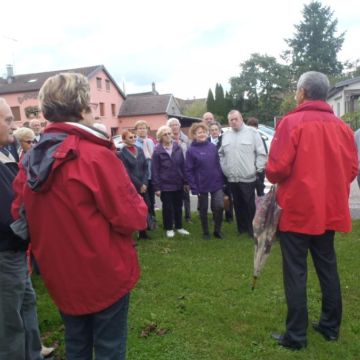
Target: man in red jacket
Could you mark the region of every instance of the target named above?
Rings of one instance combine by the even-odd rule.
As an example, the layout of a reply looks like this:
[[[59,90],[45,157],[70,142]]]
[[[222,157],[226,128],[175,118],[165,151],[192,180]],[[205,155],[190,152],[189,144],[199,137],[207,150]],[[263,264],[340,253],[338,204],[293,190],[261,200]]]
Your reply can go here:
[[[286,331],[283,335],[273,334],[279,345],[292,349],[299,349],[307,346],[306,334],[308,322],[306,291],[307,267],[307,254],[309,250],[319,278],[322,294],[322,307],[319,321],[312,324],[313,328],[329,341],[334,341],[338,339],[342,313],[341,293],[334,246],[334,231],[351,232],[351,221],[348,200],[351,183],[357,173],[357,157],[353,132],[344,122],[336,117],[326,101],[329,85],[327,77],[321,73],[312,71],[303,74],[298,81],[296,96],[298,106],[281,120],[277,128],[271,147],[266,172],[267,178],[273,183],[278,183],[277,199],[282,211],[279,226],[279,234],[283,260],[284,286],[288,309],[286,324]]]
[[[92,359],[94,351],[97,360],[125,359],[129,294],[139,278],[140,271],[132,233],[146,227],[147,207],[132,184],[123,165],[116,156],[113,144],[103,133],[92,126],[94,120],[91,112],[88,80],[81,74],[66,73],[53,76],[46,81],[40,90],[39,97],[44,117],[51,122],[37,145],[25,155],[22,168],[14,184],[19,196],[14,203],[13,212],[16,217],[16,208],[20,203],[19,198],[23,200],[27,217],[33,253],[37,261],[45,284],[53,300],[60,310],[65,326],[66,359]]]

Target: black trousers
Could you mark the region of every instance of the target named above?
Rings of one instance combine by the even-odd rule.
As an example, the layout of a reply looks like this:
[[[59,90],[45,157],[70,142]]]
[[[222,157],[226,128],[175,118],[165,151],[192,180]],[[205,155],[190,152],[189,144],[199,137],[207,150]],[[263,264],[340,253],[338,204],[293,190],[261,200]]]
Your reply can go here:
[[[286,331],[285,336],[290,340],[306,345],[306,332],[308,324],[307,295],[306,289],[307,273],[307,258],[308,250],[310,251],[320,284],[322,295],[322,299],[321,312],[319,322],[321,328],[330,335],[337,336],[339,332],[342,315],[342,306],[340,282],[337,270],[337,264],[334,246],[334,231],[328,231],[321,235],[309,235],[290,232],[279,232],[280,242],[283,261],[283,273],[285,293],[288,310],[286,321]]]
[[[233,182],[229,182],[230,189],[232,194],[235,213],[238,231],[240,233],[247,232],[251,236],[253,236],[253,229],[252,222],[255,215],[256,208],[255,203],[255,182],[247,183],[239,182],[235,183]]]
[[[150,215],[156,216],[155,215],[155,193],[152,184],[152,182],[149,178],[148,183],[147,191],[149,198],[149,211]]]
[[[222,219],[223,215],[224,196],[222,188],[217,191],[210,193],[211,199],[211,210],[213,215],[214,225],[214,232],[219,233],[221,232]],[[198,196],[198,200],[199,212],[202,228],[203,234],[209,234],[208,215],[209,193],[200,193]]]
[[[191,220],[190,200],[190,192],[184,190],[183,195],[183,205],[184,207],[185,219],[187,222]]]
[[[182,229],[182,210],[183,194],[183,190],[178,191],[161,191],[160,198],[162,202],[162,209],[163,225],[165,230],[172,230],[175,223],[175,229]]]

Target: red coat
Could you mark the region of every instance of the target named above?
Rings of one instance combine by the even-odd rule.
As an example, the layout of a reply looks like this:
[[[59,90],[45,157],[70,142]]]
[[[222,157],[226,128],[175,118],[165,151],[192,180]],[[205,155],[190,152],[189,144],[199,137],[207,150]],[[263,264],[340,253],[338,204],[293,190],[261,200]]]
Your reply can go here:
[[[279,230],[311,234],[321,234],[328,230],[347,232],[351,230],[351,220],[348,201],[351,183],[357,173],[357,156],[353,132],[346,124],[335,116],[330,106],[322,101],[306,101],[284,117],[280,122],[271,145],[266,171],[267,178],[273,183],[278,183],[277,201],[282,208]]]
[[[36,192],[31,190],[26,182],[27,178],[23,166],[15,181],[14,189],[21,189],[28,219],[32,248],[40,269],[41,275],[52,298],[62,312],[72,315],[86,314],[101,311],[114,303],[133,288],[138,280],[140,271],[132,237],[133,232],[146,227],[147,207],[133,186],[121,161],[117,158],[110,142],[73,125],[60,123],[47,126],[46,133],[62,132],[69,134],[54,153],[55,162],[51,165],[51,171],[43,185]]]

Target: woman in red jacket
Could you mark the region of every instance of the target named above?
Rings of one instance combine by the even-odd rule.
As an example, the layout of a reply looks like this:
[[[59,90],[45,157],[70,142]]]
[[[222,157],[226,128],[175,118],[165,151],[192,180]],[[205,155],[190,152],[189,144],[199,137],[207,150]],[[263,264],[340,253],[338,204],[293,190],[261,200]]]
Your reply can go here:
[[[65,326],[66,359],[92,359],[94,351],[96,359],[125,359],[129,293],[138,280],[140,271],[132,237],[133,232],[146,227],[147,207],[132,184],[121,162],[117,159],[112,142],[92,126],[94,120],[91,112],[88,80],[81,74],[67,73],[53,76],[45,82],[39,93],[41,109],[45,118],[51,122],[38,144],[25,156],[22,170],[16,180],[16,189],[20,188],[27,217],[33,252],[38,262],[44,282],[52,298],[60,310]]]

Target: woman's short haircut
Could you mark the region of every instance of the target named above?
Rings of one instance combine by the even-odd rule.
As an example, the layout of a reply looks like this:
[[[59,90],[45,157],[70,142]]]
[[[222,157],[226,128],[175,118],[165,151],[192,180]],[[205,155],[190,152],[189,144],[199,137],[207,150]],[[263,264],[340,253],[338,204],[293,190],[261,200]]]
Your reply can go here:
[[[328,78],[326,75],[320,72],[313,71],[309,71],[302,74],[299,79],[297,85],[297,90],[303,89],[304,91],[305,98],[309,100],[321,100],[326,101],[328,93],[330,86]]]
[[[139,120],[135,122],[134,129],[137,130],[137,128],[141,126],[145,126],[147,129],[151,129],[150,128],[148,124],[145,120]]]
[[[123,130],[121,135],[123,140],[125,140],[128,136],[129,135],[134,135],[132,134],[134,133],[129,130]]]
[[[32,129],[25,127],[21,127],[16,130],[15,130],[13,134],[18,141],[22,141],[23,139],[27,137],[31,138],[35,138],[35,134]]]
[[[208,132],[208,128],[204,123],[200,122],[201,123],[193,123],[190,128],[189,130],[189,134],[191,138],[194,138],[195,134],[196,133],[198,129],[203,129],[206,133]]]
[[[170,132],[171,134],[172,131],[170,127],[166,125],[162,125],[164,126],[159,127],[156,134],[156,137],[159,142],[161,142],[163,134],[167,132]]]
[[[171,124],[176,123],[181,127],[181,123],[180,122],[177,118],[173,117],[173,118],[168,119],[166,124],[167,126],[171,126]]]
[[[208,124],[209,128],[209,129],[213,126],[217,126],[220,131],[221,131],[221,124],[217,121],[212,121]]]
[[[88,80],[84,75],[77,73],[61,73],[47,79],[41,88],[39,94],[39,98],[41,109],[45,118],[51,122],[78,122],[83,119],[81,114],[84,110],[86,113],[91,112],[90,105],[90,88]]]

